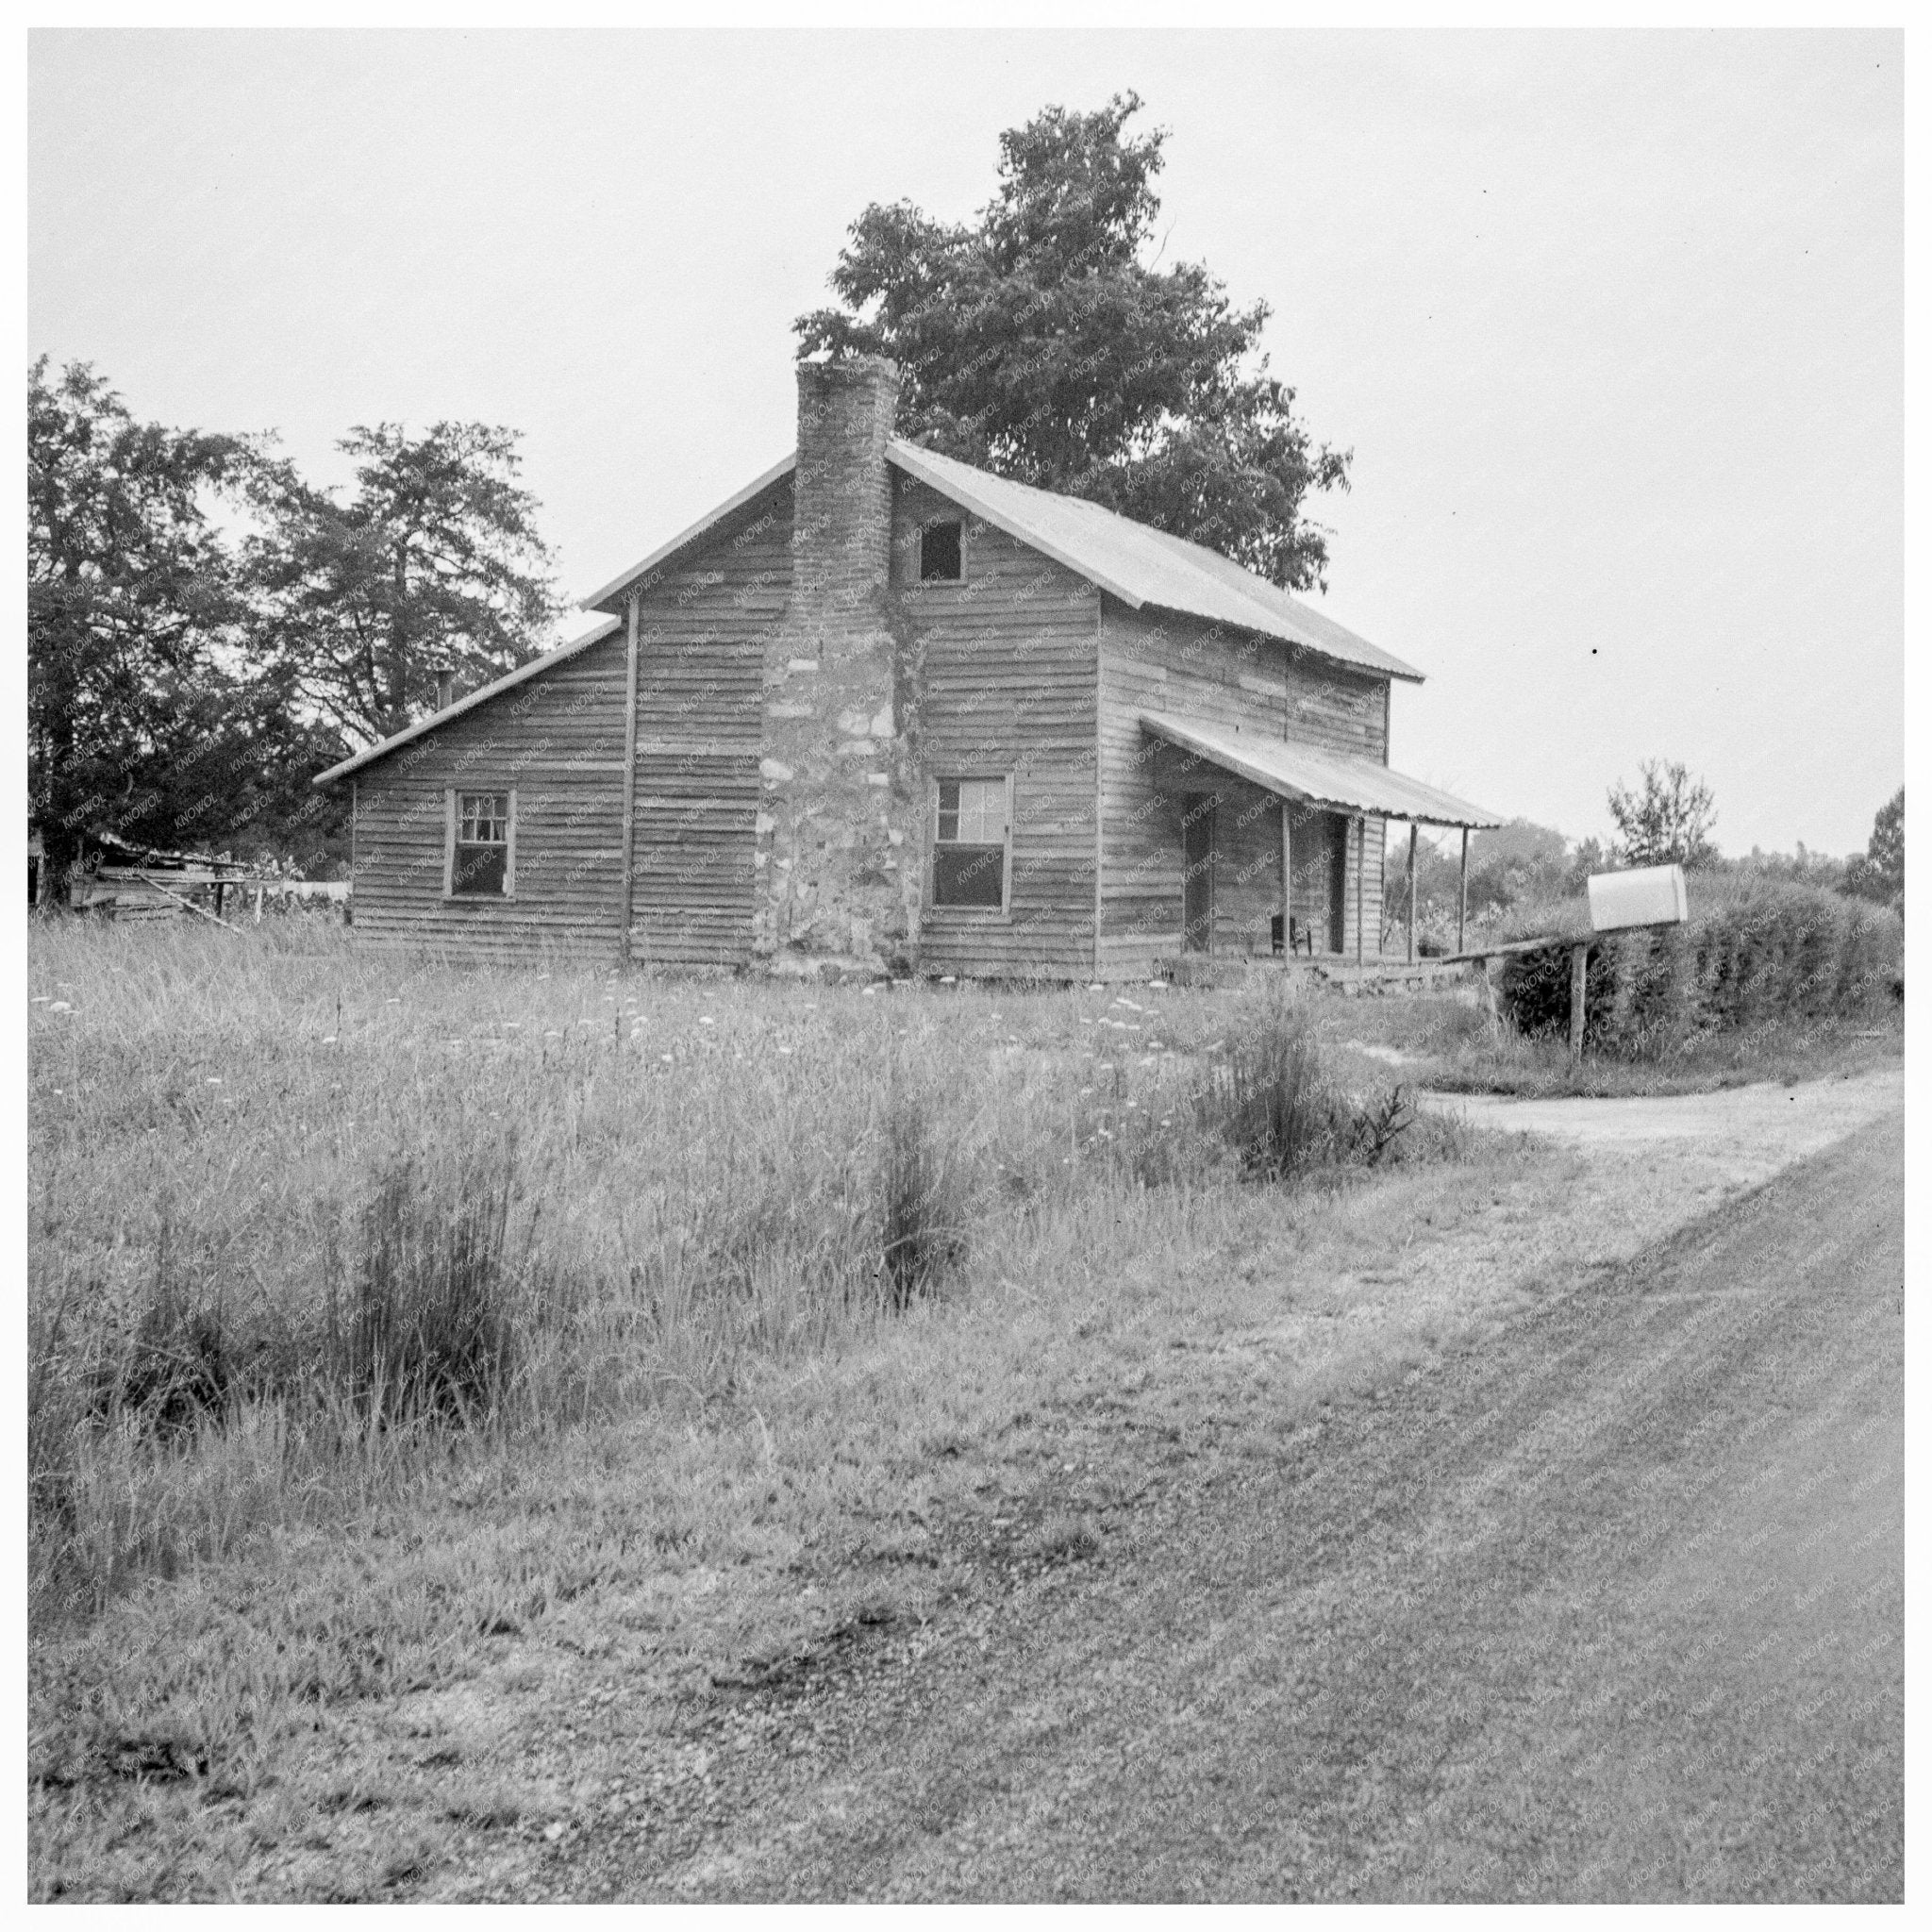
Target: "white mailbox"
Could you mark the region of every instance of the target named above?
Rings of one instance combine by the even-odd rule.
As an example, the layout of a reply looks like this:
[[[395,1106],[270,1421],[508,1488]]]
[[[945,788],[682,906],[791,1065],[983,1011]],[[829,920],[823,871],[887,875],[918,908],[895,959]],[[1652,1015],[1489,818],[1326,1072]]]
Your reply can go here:
[[[1598,933],[1634,927],[1687,922],[1688,899],[1683,867],[1671,864],[1590,876],[1587,884],[1591,928]]]

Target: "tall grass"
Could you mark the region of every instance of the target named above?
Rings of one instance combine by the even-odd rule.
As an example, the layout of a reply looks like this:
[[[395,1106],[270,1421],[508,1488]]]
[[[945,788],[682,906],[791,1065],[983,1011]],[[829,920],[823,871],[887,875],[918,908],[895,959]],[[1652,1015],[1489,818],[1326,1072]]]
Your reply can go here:
[[[548,1431],[650,1405],[709,1399],[747,1366],[846,1344],[924,1298],[971,1293],[977,1270],[1125,1191],[1210,1189],[1382,1157],[1400,1108],[1348,1101],[1322,1080],[1312,1040],[1295,1008],[1257,1009],[1208,1041],[1204,1024],[1114,992],[893,991],[619,977],[559,961],[545,974],[478,971],[361,950],[321,924],[244,935],[166,927],[37,930],[31,944],[29,1425],[34,1574],[42,1602],[99,1603],[131,1576],[219,1554],[265,1524],[327,1516],[343,1496],[434,1460],[452,1433]]]

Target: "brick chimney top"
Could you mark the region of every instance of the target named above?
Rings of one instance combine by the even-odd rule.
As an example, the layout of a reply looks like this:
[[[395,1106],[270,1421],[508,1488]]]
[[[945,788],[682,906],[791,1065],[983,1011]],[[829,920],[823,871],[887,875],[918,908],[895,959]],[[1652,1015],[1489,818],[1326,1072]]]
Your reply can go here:
[[[808,490],[821,481],[839,487],[859,471],[885,477],[885,448],[892,434],[901,383],[899,365],[888,358],[863,355],[837,360],[798,362],[798,458]]]

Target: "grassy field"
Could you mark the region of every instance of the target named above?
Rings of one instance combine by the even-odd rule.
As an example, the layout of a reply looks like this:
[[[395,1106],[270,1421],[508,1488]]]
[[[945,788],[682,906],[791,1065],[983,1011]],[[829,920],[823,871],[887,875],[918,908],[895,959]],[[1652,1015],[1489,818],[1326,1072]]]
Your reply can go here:
[[[452,1832],[542,1816],[542,1799],[439,1773],[403,1805],[363,1756],[368,1715],[454,1694],[541,1631],[647,1629],[667,1695],[745,1654],[772,1655],[869,1617],[918,1614],[932,1516],[1094,1385],[1162,1387],[1187,1420],[1177,1337],[1353,1270],[1396,1269],[1407,1242],[1469,1199],[1519,1184],[1527,1157],[1394,1107],[1398,1081],[1467,1079],[1507,1054],[1474,1004],[1158,990],[817,989],[615,976],[559,964],[548,974],[488,974],[358,951],[339,929],[297,920],[249,933],[58,926],[34,933],[30,957],[30,1804],[36,1895],[384,1895]],[[1410,1307],[1397,1340],[1371,1326],[1328,1347],[1324,1374],[1381,1373],[1434,1319]],[[1883,1039],[1811,1042],[1824,1061],[1897,1050]],[[1045,1510],[1039,1538],[1078,1536]]]

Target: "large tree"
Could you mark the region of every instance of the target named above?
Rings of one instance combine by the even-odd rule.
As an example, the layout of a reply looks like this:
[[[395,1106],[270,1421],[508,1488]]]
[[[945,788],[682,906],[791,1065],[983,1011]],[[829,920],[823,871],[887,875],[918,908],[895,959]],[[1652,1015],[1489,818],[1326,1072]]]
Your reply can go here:
[[[30,807],[57,874],[79,856],[87,833],[105,829],[138,846],[221,845],[240,828],[298,812],[296,791],[317,761],[341,753],[340,741],[291,715],[287,682],[248,649],[251,599],[236,557],[210,514],[221,503],[237,508],[265,473],[261,450],[248,439],[142,424],[91,365],[71,363],[55,378],[44,357],[30,368],[28,394],[28,779]]]
[[[1163,129],[1127,138],[1124,125],[1142,105],[1131,92],[1087,114],[1054,107],[1001,137],[997,192],[971,224],[947,224],[907,203],[869,206],[854,225],[829,282],[844,306],[800,317],[801,354],[890,354],[904,370],[901,431],[927,446],[1027,483],[1087,498],[1220,552],[1288,588],[1325,585],[1326,533],[1302,514],[1309,492],[1347,486],[1349,454],[1313,444],[1257,344],[1270,310],[1265,301],[1240,308],[1201,264],[1158,265],[1155,236]]]
[[[1617,856],[1624,865],[1638,866],[1678,863],[1690,868],[1709,865],[1717,859],[1717,850],[1709,836],[1717,818],[1709,787],[1691,775],[1682,762],[1646,761],[1640,767],[1641,786],[1633,791],[1620,780],[1608,792],[1608,810],[1618,828]]]
[[[1903,912],[1905,889],[1905,792],[1903,785],[1875,816],[1866,854],[1854,858],[1846,868],[1846,890]]]
[[[535,499],[518,485],[517,434],[486,425],[441,422],[414,439],[395,424],[356,428],[338,447],[358,459],[355,492],[344,502],[284,471],[267,502],[268,530],[251,550],[255,572],[268,606],[266,633],[295,689],[338,728],[372,741],[403,729],[433,706],[437,665],[448,662],[468,684],[487,681],[534,656],[560,608],[552,586],[550,555],[537,531]]]

